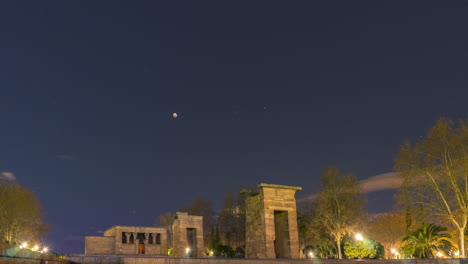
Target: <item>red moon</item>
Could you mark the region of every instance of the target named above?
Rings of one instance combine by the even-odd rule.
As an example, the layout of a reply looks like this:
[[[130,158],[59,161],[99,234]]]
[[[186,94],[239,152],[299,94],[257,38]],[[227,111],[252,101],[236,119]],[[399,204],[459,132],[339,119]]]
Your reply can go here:
[[[178,114],[177,116],[177,113],[173,113],[172,116],[173,118],[177,118]]]

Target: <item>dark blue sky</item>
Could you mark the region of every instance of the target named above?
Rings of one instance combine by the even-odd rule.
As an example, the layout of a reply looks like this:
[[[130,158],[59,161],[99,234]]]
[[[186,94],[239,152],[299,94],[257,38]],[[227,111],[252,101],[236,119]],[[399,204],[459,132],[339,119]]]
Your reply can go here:
[[[151,225],[160,213],[174,211],[197,195],[207,196],[221,204],[225,191],[236,190],[239,185],[255,185],[261,182],[304,186],[298,197],[308,196],[317,186],[319,173],[327,166],[334,165],[345,171],[354,172],[361,179],[392,171],[394,156],[404,139],[418,139],[441,116],[457,119],[467,117],[468,77],[468,2],[462,1],[371,1],[124,1],[13,1],[0,3],[0,172],[13,172],[19,183],[34,190],[45,208],[52,231],[46,240],[49,247],[62,253],[82,253],[84,235],[100,235],[97,231],[116,225]],[[376,212],[391,209],[391,192],[371,193],[370,210]],[[180,115],[176,120],[171,117],[174,111]]]

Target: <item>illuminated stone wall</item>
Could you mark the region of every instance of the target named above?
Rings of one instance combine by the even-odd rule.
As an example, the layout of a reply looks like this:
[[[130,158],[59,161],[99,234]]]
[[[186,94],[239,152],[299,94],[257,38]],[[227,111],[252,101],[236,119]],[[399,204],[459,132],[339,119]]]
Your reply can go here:
[[[167,231],[165,228],[151,227],[119,226],[114,226],[104,232],[104,237],[85,237],[85,255],[92,255],[107,254],[124,255],[167,255]]]
[[[246,258],[259,259],[274,259],[278,258],[289,259],[298,259],[300,256],[298,234],[296,205],[295,192],[303,188],[289,186],[266,184],[258,184],[259,194],[246,198]]]
[[[173,253],[173,257],[188,257],[188,256],[201,258],[205,256],[204,252],[203,229],[203,216],[193,216],[183,212],[177,212],[175,218],[173,226],[173,246],[174,244]],[[189,244],[188,237],[188,229],[194,229],[196,234],[195,241],[196,245],[196,249],[192,248]]]

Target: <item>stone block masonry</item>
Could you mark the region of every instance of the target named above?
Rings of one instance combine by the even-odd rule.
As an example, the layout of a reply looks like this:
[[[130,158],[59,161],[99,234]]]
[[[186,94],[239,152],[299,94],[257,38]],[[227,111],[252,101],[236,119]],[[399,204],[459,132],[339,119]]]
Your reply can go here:
[[[85,255],[109,255],[113,254],[118,255],[128,255],[132,254],[139,255],[167,255],[167,231],[165,228],[151,227],[119,226],[114,226],[105,231],[103,237],[93,237],[89,236],[85,237]]]
[[[188,215],[187,213],[181,212],[177,212],[174,220],[173,229],[173,255],[176,257],[196,257],[200,258],[204,256],[203,225],[203,216],[198,216]]]
[[[422,259],[376,260],[348,260],[326,259],[321,260],[317,259],[309,260],[287,259],[231,259],[209,258],[198,258],[194,259],[186,258],[156,257],[130,256],[95,256],[75,255],[68,258],[70,260],[75,264],[271,264],[352,264],[468,264],[468,259]],[[23,264],[37,264],[32,262],[26,263]]]
[[[246,258],[255,259],[299,259],[300,256],[299,247],[296,204],[295,193],[303,188],[298,187],[268,184],[263,183],[258,185],[259,193],[247,198],[246,203]]]

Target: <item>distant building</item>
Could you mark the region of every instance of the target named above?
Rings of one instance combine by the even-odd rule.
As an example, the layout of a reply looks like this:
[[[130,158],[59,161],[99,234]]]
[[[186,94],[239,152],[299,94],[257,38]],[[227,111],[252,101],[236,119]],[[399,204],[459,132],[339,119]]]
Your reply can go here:
[[[167,255],[167,232],[165,228],[153,227],[116,226],[114,226],[105,231],[103,237],[97,237],[85,236],[85,255]]]

